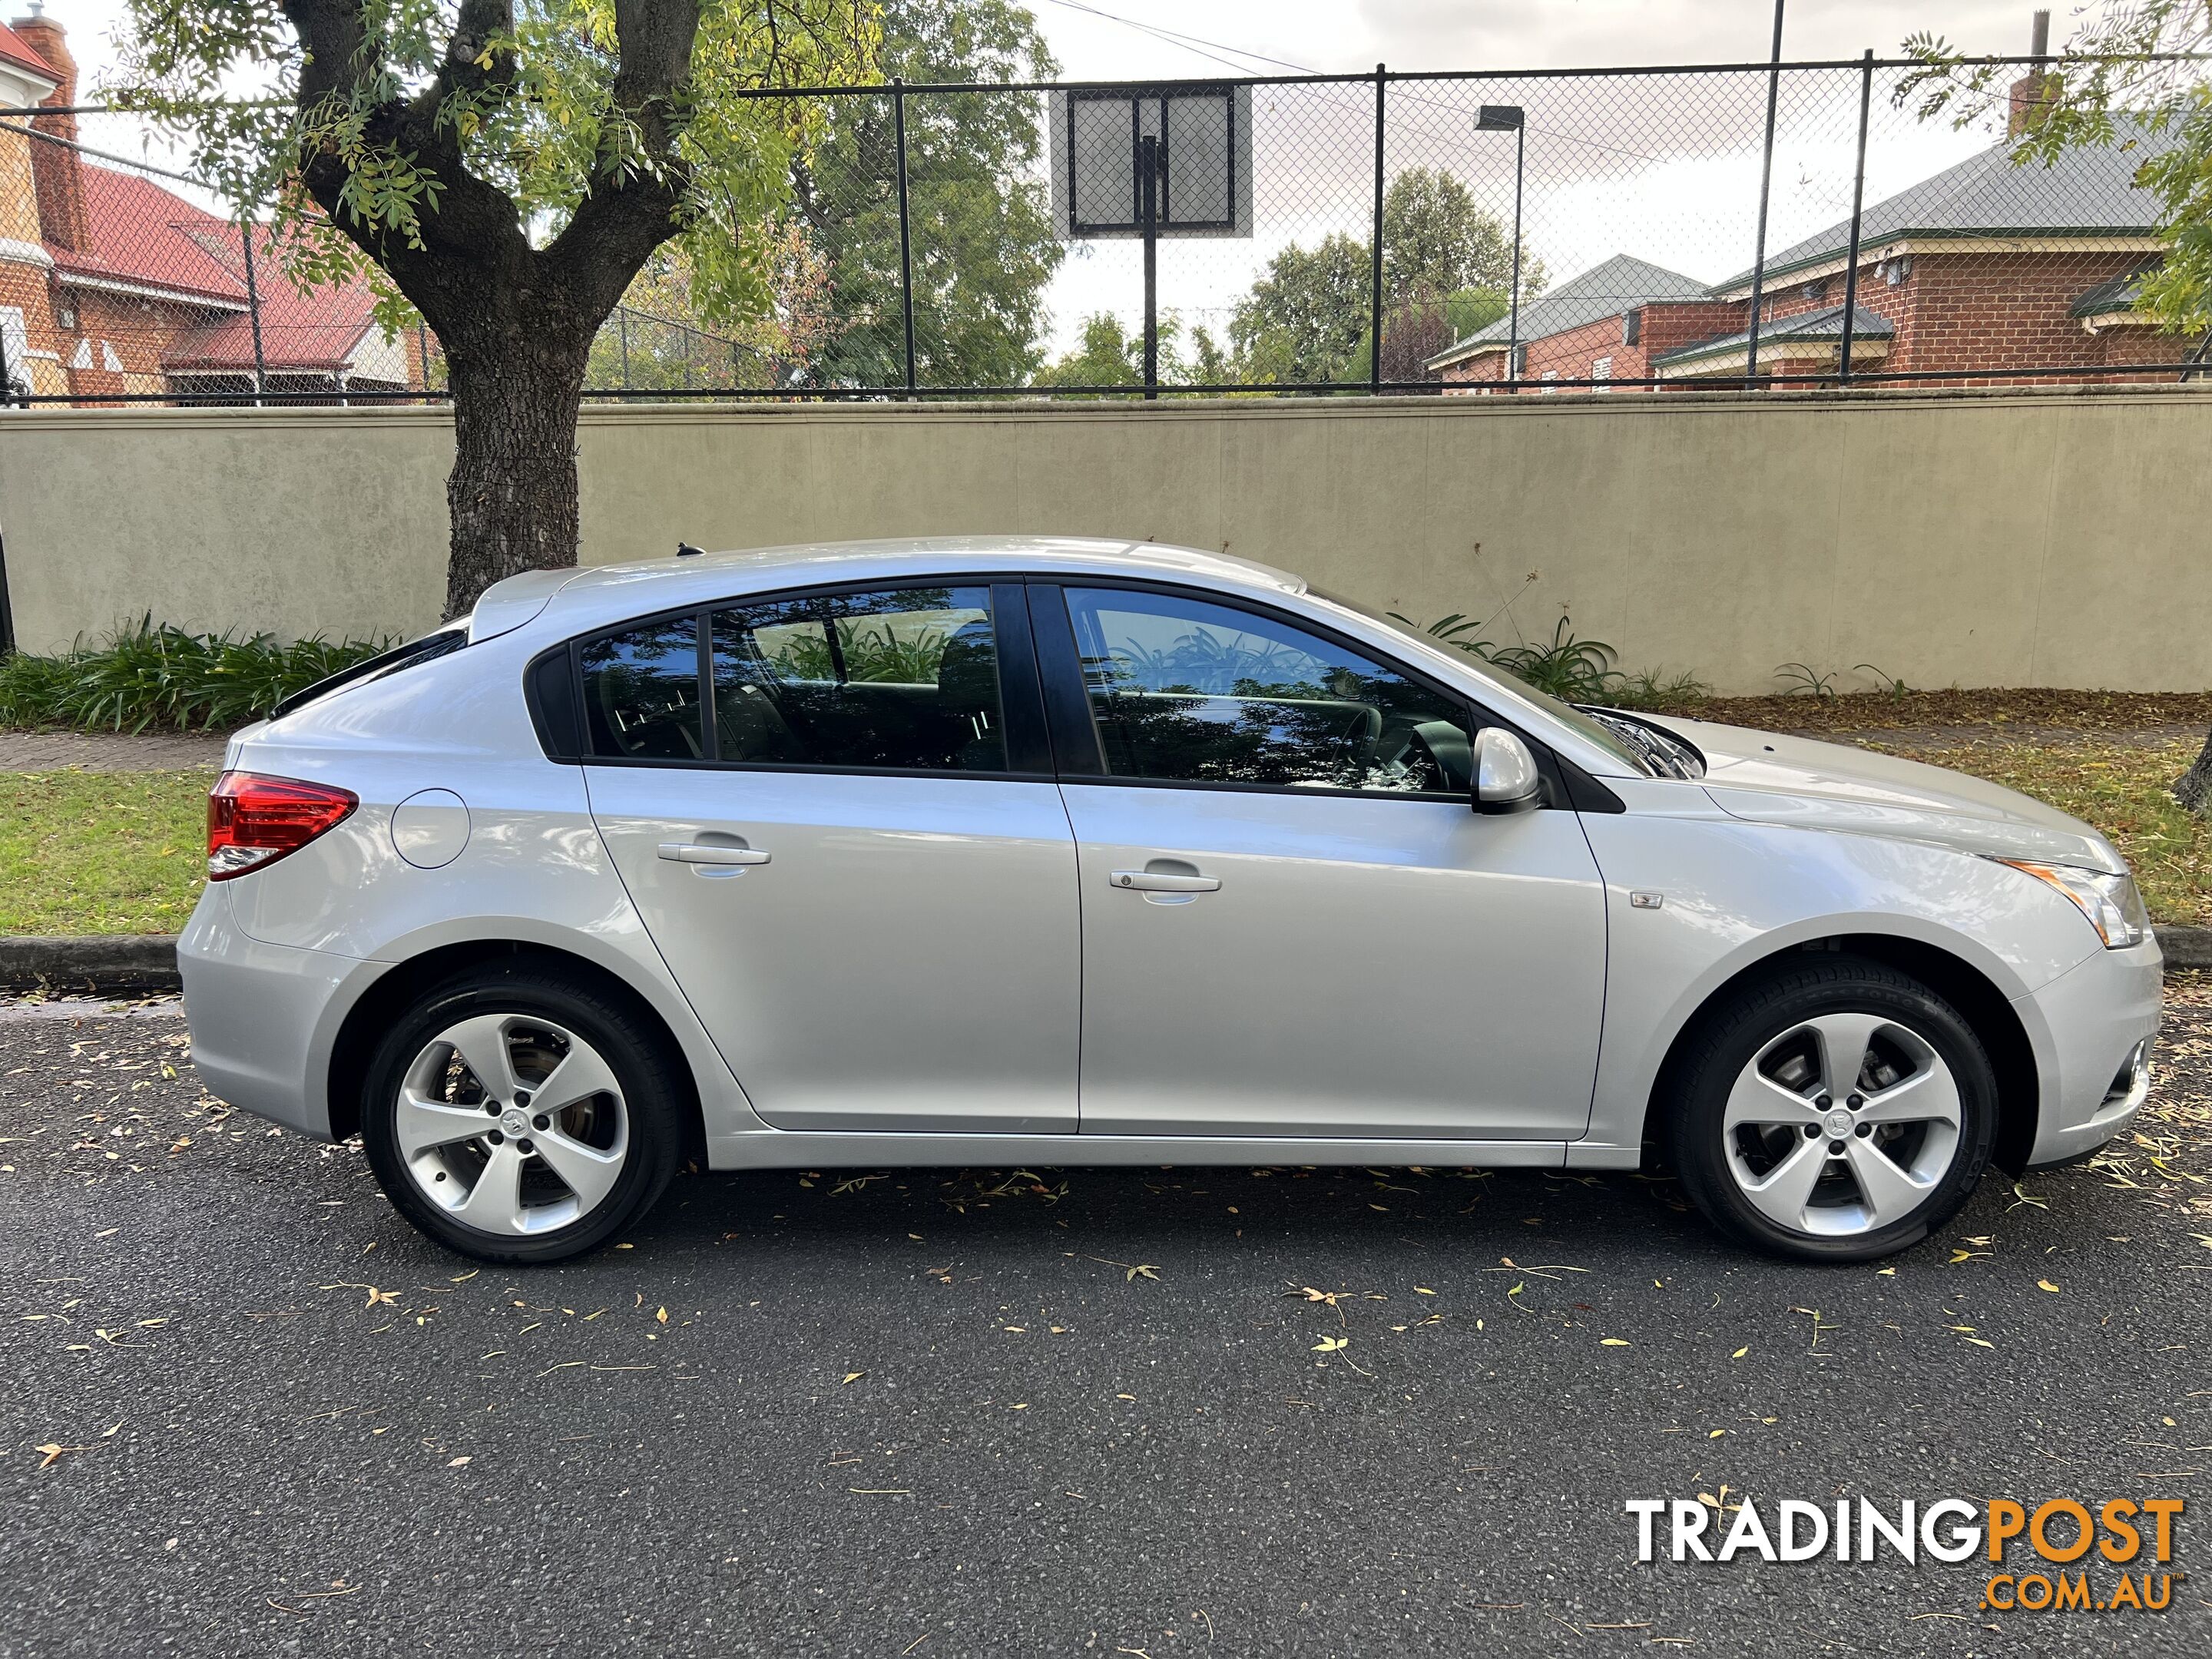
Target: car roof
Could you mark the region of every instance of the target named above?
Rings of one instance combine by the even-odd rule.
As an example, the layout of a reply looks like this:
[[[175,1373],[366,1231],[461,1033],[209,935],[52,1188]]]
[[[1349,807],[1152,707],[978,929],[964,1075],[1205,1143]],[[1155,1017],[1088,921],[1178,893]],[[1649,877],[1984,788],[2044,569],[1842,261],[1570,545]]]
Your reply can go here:
[[[969,535],[798,544],[523,574],[487,589],[472,617],[471,632],[478,640],[507,631],[544,614],[545,623],[573,630],[739,593],[939,574],[1013,574],[1021,573],[1202,577],[1224,586],[1293,595],[1307,591],[1304,579],[1254,562],[1194,549],[1142,541],[1041,535]]]

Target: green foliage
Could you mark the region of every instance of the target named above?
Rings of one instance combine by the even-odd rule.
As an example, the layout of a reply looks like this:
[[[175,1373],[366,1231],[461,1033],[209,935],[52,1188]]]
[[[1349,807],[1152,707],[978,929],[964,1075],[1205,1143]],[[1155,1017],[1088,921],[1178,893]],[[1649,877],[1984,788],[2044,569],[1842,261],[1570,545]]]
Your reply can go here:
[[[1048,386],[1142,386],[1142,332],[1133,332],[1113,313],[1099,313],[1085,317],[1079,348],[1036,373],[1032,384]],[[1224,384],[1238,377],[1224,353],[1203,325],[1191,330],[1188,354],[1184,346],[1184,325],[1177,314],[1170,313],[1158,319],[1158,372],[1160,384]],[[1075,397],[1109,395],[1068,393]]]
[[[95,646],[79,645],[61,657],[42,657],[17,653],[0,659],[0,726],[17,727],[60,726],[137,732],[153,727],[229,729],[265,716],[281,699],[390,646],[391,640],[331,641],[319,635],[287,643],[267,635],[192,634],[167,624],[155,627],[148,617]]]
[[[2049,164],[2069,148],[2114,148],[2141,157],[2133,181],[2153,194],[2161,208],[2160,231],[2169,245],[2162,264],[2142,280],[2141,307],[2171,333],[2212,331],[2212,86],[2203,55],[2212,49],[2212,8],[2203,0],[2103,0],[2043,75],[2042,106],[2011,145],[2015,164]],[[1924,67],[1901,80],[1894,96],[1899,108],[1911,104],[1923,120],[1948,113],[1955,126],[1964,127],[2006,106],[2018,65],[1975,64],[1939,34],[1923,31],[1907,39],[1903,49]]]
[[[482,246],[501,212],[484,213],[487,187],[511,206],[506,234],[520,226],[539,250],[558,244],[586,201],[647,185],[667,195],[695,270],[698,305],[710,320],[758,315],[769,303],[759,232],[787,195],[792,160],[821,135],[819,109],[745,95],[765,87],[845,83],[874,77],[876,9],[860,0],[722,0],[681,19],[655,5],[618,16],[614,0],[535,0],[455,7],[447,0],[251,0],[216,7],[189,0],[124,0],[118,68],[100,90],[116,106],[142,112],[188,147],[194,171],[236,202],[272,209],[284,266],[303,285],[359,272],[376,282],[386,325],[410,326],[416,317],[391,277],[410,252],[444,253],[461,237]],[[334,209],[355,237],[341,238],[301,186],[303,169],[338,179]],[[690,51],[671,74],[660,60],[671,30]],[[272,87],[274,97],[242,100],[231,94],[240,80]],[[380,276],[359,243],[383,241]],[[467,222],[443,223],[455,201],[469,203]]]
[[[837,620],[837,653],[832,653],[827,636],[811,629],[793,631],[782,638],[767,660],[780,676],[793,680],[849,684],[878,682],[907,684],[935,684],[950,635],[941,628],[927,627],[912,635],[901,635],[887,622],[871,626],[862,620]]]
[[[1686,702],[1703,692],[1703,684],[1686,674],[1663,681],[1650,672],[1632,677],[1615,667],[1619,653],[1607,642],[1576,636],[1569,617],[1560,617],[1550,641],[1536,644],[1522,641],[1501,646],[1480,637],[1487,624],[1455,612],[1425,626],[1422,632],[1518,678],[1536,690],[1570,702],[1623,703],[1625,697],[1667,698]],[[1395,620],[1414,626],[1407,617],[1391,612]],[[1656,702],[1646,701],[1629,706],[1656,707]]]
[[[1899,677],[1894,676],[1870,663],[1863,662],[1854,665],[1855,672],[1862,672],[1871,674],[1881,683],[1884,692],[1893,698],[1901,699],[1909,694],[1911,688]]]
[[[1370,308],[1370,256],[1367,242],[1335,232],[1310,251],[1293,243],[1276,254],[1232,313],[1228,331],[1243,370],[1238,378],[1255,383],[1311,384],[1346,379],[1352,365],[1355,349],[1369,326]]]
[[[969,93],[908,97],[906,105],[917,377],[923,385],[1022,385],[1043,358],[1044,289],[1063,257],[1039,167],[1044,125],[1042,94]],[[793,158],[793,210],[830,269],[828,339],[808,378],[813,384],[897,386],[904,374],[896,146],[891,100],[887,96],[834,100],[821,140]],[[1014,82],[1053,78],[1059,70],[1029,10],[1010,0],[890,0],[882,11],[881,73],[914,82]]]
[[[1479,208],[1468,187],[1449,170],[1414,167],[1398,173],[1386,191],[1383,207],[1383,380],[1399,383],[1426,379],[1425,360],[1504,314],[1510,302],[1513,253],[1510,230]],[[1311,252],[1295,243],[1278,253],[1232,313],[1229,331],[1235,355],[1233,378],[1250,384],[1365,381],[1372,367],[1371,252],[1367,240],[1333,233]],[[1522,300],[1541,290],[1547,280],[1541,263],[1525,255],[1521,275]]]
[[[1396,174],[1386,192],[1383,208],[1383,285],[1386,305],[1395,306],[1416,300],[1433,300],[1466,289],[1509,290],[1514,276],[1510,228],[1480,209],[1466,185],[1449,170],[1413,167]],[[1547,280],[1541,263],[1525,256],[1521,277],[1524,296],[1541,290]]]
[[[1550,642],[1489,647],[1481,653],[1486,661],[1543,692],[1572,702],[1607,702],[1627,677],[1613,666],[1619,654],[1607,642],[1578,638],[1573,633],[1570,618],[1562,615]]]
[[[1835,697],[1834,682],[1838,675],[1833,671],[1822,674],[1806,663],[1794,661],[1778,665],[1774,677],[1784,683],[1786,695],[1811,696],[1820,701]]]
[[[1687,671],[1669,675],[1663,671],[1643,670],[1627,675],[1613,688],[1607,699],[1613,706],[1657,713],[1688,713],[1698,709],[1711,698],[1711,686]]]

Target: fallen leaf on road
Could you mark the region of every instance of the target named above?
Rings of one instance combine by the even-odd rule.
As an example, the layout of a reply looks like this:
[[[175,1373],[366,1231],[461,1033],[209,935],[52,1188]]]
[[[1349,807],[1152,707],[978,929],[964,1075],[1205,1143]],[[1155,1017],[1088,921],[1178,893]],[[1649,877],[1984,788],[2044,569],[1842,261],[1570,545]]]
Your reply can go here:
[[[2053,1293],[2060,1293],[2060,1287],[2046,1279],[2038,1280],[2038,1287],[2045,1291]]]

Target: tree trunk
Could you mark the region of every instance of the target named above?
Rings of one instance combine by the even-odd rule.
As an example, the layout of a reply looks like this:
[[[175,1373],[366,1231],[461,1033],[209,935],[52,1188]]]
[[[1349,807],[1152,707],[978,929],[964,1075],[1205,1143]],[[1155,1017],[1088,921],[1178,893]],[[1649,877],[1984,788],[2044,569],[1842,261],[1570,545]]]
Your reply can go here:
[[[524,570],[572,567],[579,552],[579,493],[575,446],[580,392],[593,330],[547,326],[543,318],[533,326],[494,325],[477,338],[475,329],[444,335],[455,423],[456,458],[448,483],[451,532],[446,616],[464,616],[491,584]]]
[[[2212,796],[2212,733],[2208,733],[2207,739],[2197,759],[2172,787],[2172,793],[2177,801],[2191,813],[2203,814]]]

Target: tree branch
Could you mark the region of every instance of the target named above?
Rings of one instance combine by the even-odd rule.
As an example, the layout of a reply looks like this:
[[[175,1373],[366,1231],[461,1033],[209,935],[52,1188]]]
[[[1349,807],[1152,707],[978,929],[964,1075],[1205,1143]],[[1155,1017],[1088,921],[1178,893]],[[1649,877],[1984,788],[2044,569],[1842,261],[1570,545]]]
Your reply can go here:
[[[548,274],[566,286],[580,310],[602,317],[617,303],[640,264],[677,231],[690,168],[675,149],[681,126],[679,96],[688,84],[699,23],[698,0],[614,0],[619,56],[607,123],[617,129],[615,153],[605,156],[563,231],[536,257]],[[630,159],[628,128],[638,135],[637,161]]]

